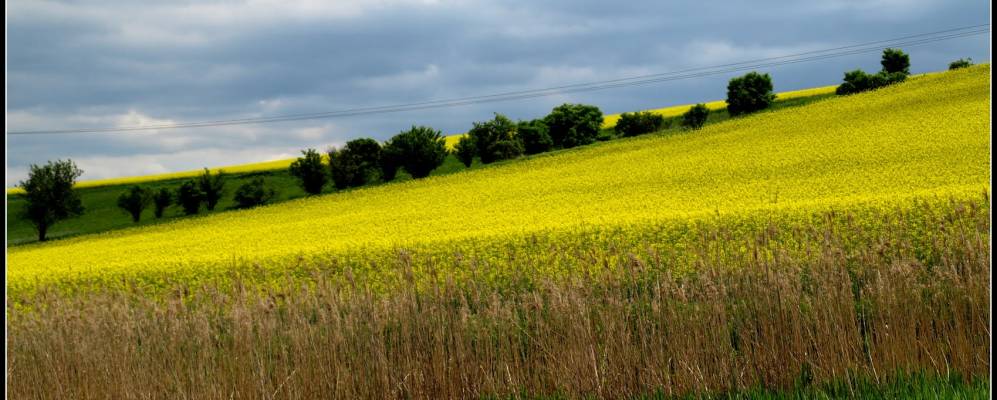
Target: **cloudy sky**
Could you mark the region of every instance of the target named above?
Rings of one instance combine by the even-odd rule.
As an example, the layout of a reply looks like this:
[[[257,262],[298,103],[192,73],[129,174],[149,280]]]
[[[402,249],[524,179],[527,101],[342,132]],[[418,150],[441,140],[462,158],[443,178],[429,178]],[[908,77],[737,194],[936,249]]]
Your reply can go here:
[[[989,3],[981,0],[731,1],[635,1],[622,4],[605,1],[336,0],[332,1],[231,0],[219,1],[81,1],[7,0],[7,131],[114,127],[274,116],[480,95],[679,70],[790,54],[989,22]],[[7,136],[7,187],[24,178],[29,164],[71,157],[85,172],[82,180],[135,175],[288,158],[307,146],[322,149],[362,135],[383,140],[413,124],[430,125],[448,134],[464,132],[475,121],[488,119],[497,111],[518,120],[542,116],[558,103],[573,102],[596,104],[607,114],[723,98],[729,74],[650,85],[479,105],[344,118],[222,127],[101,134]],[[878,54],[863,54],[821,61],[769,68],[777,91],[837,83],[849,69],[878,70]],[[962,57],[989,62],[989,36],[983,35],[909,48],[913,73],[944,69],[949,61]]]

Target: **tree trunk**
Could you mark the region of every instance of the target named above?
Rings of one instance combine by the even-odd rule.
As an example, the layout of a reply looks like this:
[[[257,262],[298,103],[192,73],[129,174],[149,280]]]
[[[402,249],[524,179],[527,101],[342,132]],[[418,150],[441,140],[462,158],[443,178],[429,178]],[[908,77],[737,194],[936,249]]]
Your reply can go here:
[[[47,226],[45,225],[39,225],[38,227],[37,225],[38,235],[38,240],[40,241],[44,241],[46,240]]]

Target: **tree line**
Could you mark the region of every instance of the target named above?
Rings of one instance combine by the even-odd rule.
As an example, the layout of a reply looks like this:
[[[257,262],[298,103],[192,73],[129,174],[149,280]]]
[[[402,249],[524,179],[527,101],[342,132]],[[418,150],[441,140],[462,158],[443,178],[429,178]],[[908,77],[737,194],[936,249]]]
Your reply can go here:
[[[365,185],[378,180],[388,182],[395,179],[400,169],[416,179],[427,177],[451,154],[440,131],[426,126],[413,126],[382,143],[370,138],[353,139],[340,148],[334,147],[326,151],[327,164],[319,152],[311,147],[289,166],[289,173],[298,179],[306,194],[319,194],[329,182],[338,190]],[[516,122],[497,112],[492,120],[473,123],[468,133],[459,139],[452,153],[467,168],[477,159],[484,164],[555,150],[587,145],[604,138],[600,136],[604,116],[597,106],[582,104],[561,104],[543,118]],[[42,166],[30,165],[28,179],[18,184],[24,191],[25,207],[21,215],[36,226],[39,241],[45,241],[48,229],[58,221],[84,213],[82,202],[73,187],[82,172],[71,160],[58,160]],[[143,210],[153,205],[155,218],[161,218],[165,210],[173,204],[179,205],[186,215],[197,214],[202,206],[213,211],[223,194],[225,177],[222,171],[213,174],[206,168],[198,178],[185,181],[176,189],[161,188],[157,191],[141,186],[132,186],[118,197],[118,206],[138,222]],[[873,75],[857,69],[846,73],[835,94],[847,95],[875,89],[904,81],[909,74],[910,57],[901,50],[889,48],[882,51],[880,71]],[[769,108],[776,98],[770,75],[750,72],[728,81],[726,102],[728,115],[737,117]],[[654,132],[670,127],[672,121],[649,111],[622,113],[614,129],[619,136],[630,137]],[[237,188],[233,198],[238,208],[253,207],[271,202],[277,193],[259,177]],[[704,104],[696,104],[680,117],[681,125],[688,129],[700,129],[707,121],[711,110]],[[972,66],[972,59],[959,59],[949,64],[950,70]]]

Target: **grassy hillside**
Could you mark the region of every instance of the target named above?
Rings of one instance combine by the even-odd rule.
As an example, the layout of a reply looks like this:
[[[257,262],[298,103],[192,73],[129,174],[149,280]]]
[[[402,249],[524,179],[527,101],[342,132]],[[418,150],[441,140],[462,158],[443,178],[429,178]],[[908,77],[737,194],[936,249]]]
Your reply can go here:
[[[116,206],[116,197],[131,185],[140,184],[156,188],[166,188],[175,189],[183,180],[198,176],[202,170],[164,174],[100,180],[83,181],[78,184],[78,189],[87,211],[82,216],[61,222],[52,227],[48,233],[50,240],[135,226],[130,217]],[[278,192],[275,203],[306,196],[304,192],[286,169],[293,160],[289,159],[211,169],[213,173],[223,169],[230,176],[227,192],[215,212],[228,211],[233,204],[231,196],[237,187],[256,176],[263,176]],[[17,194],[20,190],[15,188],[8,191],[8,245],[17,245],[36,241],[37,236],[33,226],[19,215],[24,203]],[[769,111],[800,106],[832,96],[834,86],[781,93]],[[691,106],[684,105],[651,110],[669,118],[668,127],[662,130],[663,135],[682,131],[678,117]],[[153,220],[151,208],[145,211],[139,226],[160,223],[185,217],[177,206],[166,211],[166,219]],[[452,155],[447,158],[442,166],[433,171],[431,175],[444,175],[465,170],[464,166]],[[714,109],[706,124],[712,124],[728,119],[724,100],[707,103]],[[453,146],[462,135],[451,135],[446,138],[448,145]],[[395,181],[405,181],[410,177],[402,169]],[[613,138],[615,134],[610,126],[603,131],[604,137]],[[606,116],[607,126],[614,125],[618,115]],[[471,169],[484,167],[477,159]],[[325,193],[331,193],[336,190],[330,185],[325,188]],[[202,209],[201,215],[213,213]]]
[[[769,210],[810,212],[866,204],[890,204],[916,197],[971,197],[989,191],[989,65],[925,77],[875,92],[826,100],[807,106],[726,121],[688,134],[657,135],[608,142],[575,150],[559,152],[495,167],[352,191],[339,195],[297,200],[255,210],[234,212],[9,249],[8,287],[19,290],[50,281],[114,281],[121,277],[160,276],[176,272],[194,279],[237,264],[241,260],[279,268],[300,259],[318,259],[348,252],[435,245],[492,237],[526,237],[537,232],[568,231],[586,226],[628,227],[716,215],[738,215]]]

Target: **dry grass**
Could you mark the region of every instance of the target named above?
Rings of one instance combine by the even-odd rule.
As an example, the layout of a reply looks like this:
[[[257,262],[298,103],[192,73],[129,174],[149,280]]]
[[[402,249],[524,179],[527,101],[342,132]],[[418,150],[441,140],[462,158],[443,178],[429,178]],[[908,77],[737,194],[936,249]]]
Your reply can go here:
[[[529,279],[508,286],[472,278],[460,283],[441,275],[426,285],[415,283],[411,254],[401,253],[393,266],[410,282],[384,292],[351,275],[318,272],[310,279],[297,278],[266,287],[177,287],[170,297],[147,296],[140,290],[109,290],[73,295],[41,290],[17,308],[8,308],[8,393],[13,398],[476,398],[484,396],[547,396],[625,398],[658,391],[671,396],[752,388],[783,389],[802,384],[888,380],[911,373],[966,377],[983,376],[989,369],[989,211],[955,204],[950,212],[898,214],[888,223],[892,229],[858,233],[859,227],[832,223],[815,232],[766,229],[734,236],[716,229],[700,232],[701,242],[686,251],[697,256],[698,267],[694,273],[673,271],[667,259],[640,256],[641,248],[617,249],[630,256],[587,260],[592,263],[616,264],[609,274]],[[568,249],[580,260],[598,254]],[[915,244],[909,230],[928,230]],[[863,237],[864,246],[854,246],[855,237]],[[437,258],[440,265],[457,261]]]

